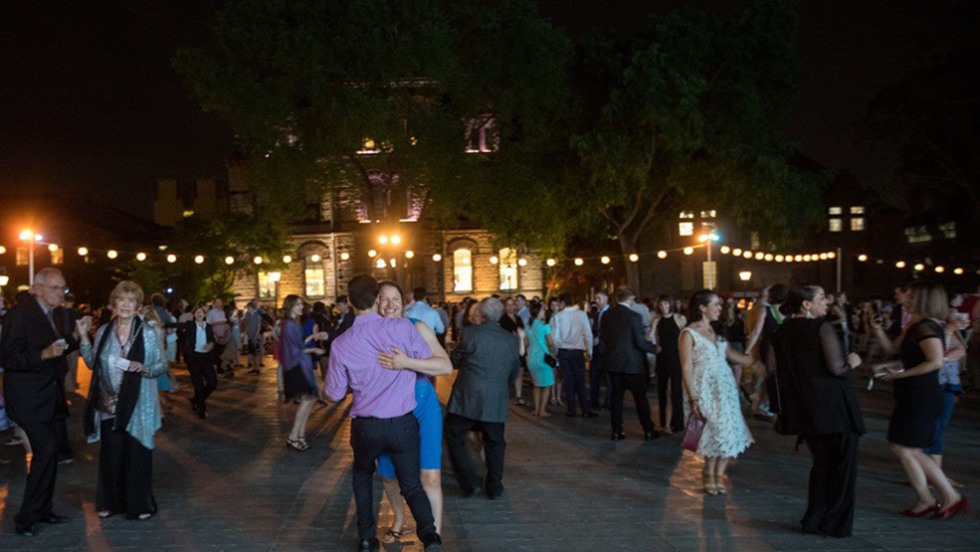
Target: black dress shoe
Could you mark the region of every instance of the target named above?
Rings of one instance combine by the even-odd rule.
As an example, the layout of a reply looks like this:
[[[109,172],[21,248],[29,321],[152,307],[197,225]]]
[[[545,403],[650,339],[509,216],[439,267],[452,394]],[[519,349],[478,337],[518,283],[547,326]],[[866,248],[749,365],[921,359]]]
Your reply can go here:
[[[618,441],[625,439],[625,434],[622,432],[617,432],[612,434],[611,439],[611,440],[615,442]]]
[[[35,536],[35,529],[33,524],[24,524],[17,522],[15,526],[16,533],[22,536],[29,537]]]
[[[69,521],[68,517],[61,516],[52,512],[49,513],[40,520],[41,521],[48,524],[60,524]]]
[[[598,417],[598,413],[597,415],[596,413],[591,411],[587,411],[582,414],[583,419],[584,418],[594,418]]]
[[[365,539],[359,542],[357,550],[360,551],[376,551],[380,549],[380,543],[379,539],[375,538]]]
[[[656,439],[659,437],[659,433],[655,431],[653,432],[645,432],[644,435],[644,441],[651,441]]]
[[[442,548],[441,546],[442,542],[440,536],[435,532],[424,535],[420,539],[422,542],[424,552],[441,552]]]
[[[465,498],[469,498],[473,496],[474,496],[476,491],[474,487],[463,487],[462,490],[463,495]]]

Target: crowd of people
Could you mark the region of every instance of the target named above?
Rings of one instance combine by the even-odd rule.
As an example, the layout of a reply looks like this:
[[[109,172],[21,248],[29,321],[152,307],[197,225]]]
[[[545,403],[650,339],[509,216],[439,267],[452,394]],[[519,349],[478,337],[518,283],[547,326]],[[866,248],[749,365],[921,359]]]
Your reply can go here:
[[[398,283],[355,276],[335,305],[312,304],[297,295],[287,295],[281,307],[266,313],[254,299],[242,311],[220,299],[192,306],[154,293],[147,301],[138,283],[120,281],[101,310],[73,307],[64,276],[55,268],[38,271],[31,292],[19,294],[15,307],[1,311],[0,364],[4,371],[1,424],[17,427],[10,444],[23,444],[34,454],[16,524],[17,534],[34,536],[38,523],[62,523],[67,519],[52,510],[58,465],[72,459],[68,436],[66,395],[78,389],[78,354],[92,373],[82,424],[89,442],[101,442],[95,503],[100,518],[150,519],[158,510],[151,485],[154,439],[179,387],[173,368],[185,366],[192,386],[191,411],[202,420],[208,417],[207,399],[219,388],[219,375],[232,379],[245,356],[250,375],[258,377],[272,352],[281,399],[297,411],[284,445],[300,453],[312,449],[305,430],[316,404],[351,399],[353,479],[360,550],[402,539],[408,526],[404,504],[411,510],[416,533],[426,550],[441,550],[443,441],[461,492],[469,497],[481,489],[490,500],[503,495],[507,413],[515,406],[543,418],[559,408],[566,417],[596,418],[608,409],[611,441],[627,439],[623,397],[630,391],[644,442],[679,434],[703,460],[702,486],[707,495],[727,494],[731,484],[727,467],[754,442],[745,416],[773,422],[776,432],[796,436],[813,454],[807,509],[801,521],[802,532],[841,537],[852,534],[859,439],[866,430],[850,374],[861,366],[873,381],[892,381],[895,398],[887,439],[917,497],[902,515],[951,518],[969,509],[969,502],[942,467],[944,436],[963,383],[978,385],[980,304],[976,295],[949,295],[941,285],[918,281],[895,289],[894,302],[869,300],[852,307],[843,292],[833,296],[816,285],[770,286],[752,300],[699,290],[685,303],[667,294],[640,301],[629,287],[597,292],[588,301],[565,292],[551,299],[495,296],[431,305],[424,287],[405,294]],[[395,519],[379,540],[372,493],[374,473],[380,473]],[[457,372],[445,409],[435,393],[434,379],[451,374]],[[484,459],[485,471],[478,472],[471,456],[475,446]],[[657,390],[657,417],[646,398],[650,389]],[[530,403],[524,397],[525,383],[531,383]]]

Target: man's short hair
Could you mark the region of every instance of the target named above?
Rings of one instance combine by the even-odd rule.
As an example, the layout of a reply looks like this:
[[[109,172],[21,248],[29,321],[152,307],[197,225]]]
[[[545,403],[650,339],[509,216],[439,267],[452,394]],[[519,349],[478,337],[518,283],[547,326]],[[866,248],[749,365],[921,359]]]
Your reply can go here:
[[[378,295],[379,289],[378,281],[370,275],[366,274],[361,274],[351,279],[348,284],[349,303],[355,308],[362,311],[370,309],[374,305]]]
[[[481,300],[478,307],[480,312],[486,321],[497,322],[500,320],[504,308],[502,303],[499,299],[492,297]]]
[[[417,287],[413,289],[412,293],[414,301],[425,301],[427,294],[425,287]]]
[[[526,302],[527,300],[525,295],[521,294],[517,294],[515,297],[515,299],[519,300],[523,300]]]
[[[59,269],[52,267],[45,267],[40,270],[36,273],[34,278],[33,285],[46,285],[46,279],[50,276],[57,276],[63,278],[63,274]]]
[[[597,296],[601,295],[606,297],[608,298],[609,297],[609,293],[604,290],[599,290],[594,294]]]
[[[616,289],[615,294],[616,300],[621,303],[628,301],[633,297],[635,297],[635,293],[627,286],[620,286]]]
[[[574,304],[574,300],[572,294],[568,292],[566,292],[559,295],[558,300],[566,305],[566,306]]]

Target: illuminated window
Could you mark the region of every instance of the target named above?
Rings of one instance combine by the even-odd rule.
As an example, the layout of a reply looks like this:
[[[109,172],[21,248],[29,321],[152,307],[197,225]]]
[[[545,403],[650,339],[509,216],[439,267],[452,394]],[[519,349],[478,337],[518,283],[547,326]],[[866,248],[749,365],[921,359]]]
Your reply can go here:
[[[828,214],[831,215],[841,215],[842,213],[842,208],[838,206],[833,206],[835,207],[829,207],[828,210]]]
[[[829,218],[829,232],[841,232],[843,228],[842,221],[840,218]]]
[[[62,265],[64,261],[64,250],[60,248],[50,252],[51,260],[51,265]]]
[[[678,225],[678,231],[680,236],[692,236],[694,233],[694,222],[680,222]]]
[[[304,270],[305,290],[306,297],[321,297],[325,295],[325,282],[323,264],[323,260],[314,261],[312,257],[306,257]]]
[[[865,214],[865,210],[864,206],[851,206],[849,212],[850,210],[850,214],[855,215],[861,215]]]
[[[865,221],[864,217],[852,217],[850,220],[850,227],[851,231],[863,231],[865,228]]]
[[[465,133],[466,149],[466,153],[487,153],[497,151],[499,144],[499,138],[495,130],[495,118],[490,115],[485,115],[477,118],[469,119],[466,123]]]
[[[927,227],[923,225],[924,226],[910,227],[905,229],[905,234],[906,234],[908,243],[912,244],[917,243],[926,243],[932,241],[932,237]]]
[[[504,248],[499,251],[499,260],[500,290],[505,291],[518,290],[518,260],[516,250],[509,248]]]
[[[713,219],[717,217],[716,210],[710,210],[702,211],[701,210],[700,215],[702,219],[709,218]]]
[[[453,270],[454,292],[468,292],[473,290],[473,278],[472,255],[471,250],[463,248],[464,249],[457,249],[453,254]]]
[[[17,247],[16,254],[16,266],[27,266],[29,263],[29,252],[27,247]]]
[[[683,219],[693,219],[694,217],[694,212],[690,211],[681,211],[678,218]]]
[[[956,225],[955,221],[951,221],[943,224],[940,224],[938,228],[943,235],[947,239],[955,239],[957,234],[956,233]]]
[[[380,153],[380,149],[372,138],[364,138],[362,142],[362,148],[355,153],[366,155],[371,155],[375,154]]]
[[[263,299],[273,299],[275,296],[275,283],[269,278],[269,272],[261,271],[257,273],[258,283],[258,298]]]

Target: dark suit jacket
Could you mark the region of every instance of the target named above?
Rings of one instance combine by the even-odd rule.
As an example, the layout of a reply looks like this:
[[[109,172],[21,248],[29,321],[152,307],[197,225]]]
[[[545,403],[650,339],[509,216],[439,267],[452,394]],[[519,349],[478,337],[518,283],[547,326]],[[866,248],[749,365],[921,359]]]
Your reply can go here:
[[[479,325],[464,328],[461,341],[453,351],[451,358],[454,367],[459,370],[447,408],[448,412],[474,420],[501,423],[506,421],[511,383],[516,377],[520,364],[518,338],[495,322],[486,322]]]
[[[619,304],[606,310],[603,315],[599,339],[603,345],[602,360],[603,367],[606,371],[630,374],[638,374],[645,373],[647,369],[646,353],[656,353],[656,345],[644,339],[642,318],[639,314],[623,304]]]
[[[52,326],[37,300],[32,297],[27,301],[17,305],[9,311],[4,320],[3,332],[0,338],[0,364],[4,369],[4,397],[9,418],[20,424],[42,423],[63,420],[68,416],[62,381],[66,368],[66,355],[79,348],[79,343],[72,335],[74,328],[69,313],[64,309],[58,308],[51,312],[56,328]],[[64,337],[69,347],[61,357],[41,360],[41,352],[60,337]]]
[[[186,357],[194,352],[197,344],[197,336],[196,321],[193,320],[188,322],[164,324],[168,328],[177,328],[179,334],[183,336],[182,342],[183,346],[182,354]],[[206,323],[205,328],[206,339],[207,343],[216,343],[211,325]]]
[[[333,341],[353,325],[355,317],[352,307],[348,309],[342,317],[338,325],[334,330],[329,332],[329,336],[325,349],[328,355],[332,346]]]

